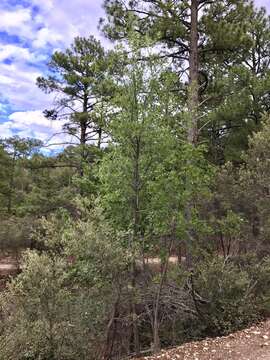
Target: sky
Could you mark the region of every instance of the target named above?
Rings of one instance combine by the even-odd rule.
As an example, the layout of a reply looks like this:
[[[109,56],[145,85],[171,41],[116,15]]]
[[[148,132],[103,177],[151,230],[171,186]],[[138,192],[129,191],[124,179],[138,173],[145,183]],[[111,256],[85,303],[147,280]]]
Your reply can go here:
[[[46,95],[36,87],[36,77],[46,74],[46,65],[54,51],[67,49],[76,35],[87,36],[91,34],[105,42],[97,28],[99,18],[104,16],[102,6],[103,0],[0,0],[0,135],[2,139],[16,134],[22,137],[34,137],[46,142],[54,134],[58,134],[61,130],[62,123],[58,121],[51,121],[43,117],[42,110],[52,108],[53,95]],[[270,0],[255,0],[256,5],[268,8],[270,13]],[[56,135],[53,139],[53,143],[61,141],[61,135]]]

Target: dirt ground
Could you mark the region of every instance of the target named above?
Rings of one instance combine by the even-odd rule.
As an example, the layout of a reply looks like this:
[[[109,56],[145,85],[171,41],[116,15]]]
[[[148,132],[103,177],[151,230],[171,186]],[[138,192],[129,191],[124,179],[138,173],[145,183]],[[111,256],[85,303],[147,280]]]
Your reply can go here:
[[[0,275],[4,275],[12,273],[14,273],[12,272],[18,268],[18,264],[15,258],[10,256],[3,256],[5,257],[0,256]]]
[[[18,272],[19,268],[17,267],[19,266],[15,258],[10,256],[1,256],[0,254],[0,291],[4,290],[8,281],[11,278],[9,277],[15,276]]]
[[[226,337],[222,337],[195,342],[185,344],[179,347],[164,351],[154,356],[149,356],[138,359],[141,360],[218,360],[270,360],[270,319],[258,325],[252,326],[251,328],[237,332]]]

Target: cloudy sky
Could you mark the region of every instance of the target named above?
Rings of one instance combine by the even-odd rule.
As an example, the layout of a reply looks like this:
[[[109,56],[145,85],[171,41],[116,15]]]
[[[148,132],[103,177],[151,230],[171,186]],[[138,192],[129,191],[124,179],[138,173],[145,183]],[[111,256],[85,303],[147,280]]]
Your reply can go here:
[[[102,36],[97,31],[98,20],[103,15],[102,6],[102,0],[0,0],[0,123],[0,137],[6,137],[16,134],[25,137],[36,137],[45,141],[54,133],[58,132],[62,125],[58,122],[52,122],[43,118],[42,112],[46,107],[50,108],[53,98],[41,92],[35,85],[36,78],[46,71],[46,65],[52,53],[57,49],[64,49],[69,46],[75,36],[79,35],[86,36],[92,33],[102,40]],[[256,0],[255,3],[259,6],[264,6],[270,8],[270,0]]]

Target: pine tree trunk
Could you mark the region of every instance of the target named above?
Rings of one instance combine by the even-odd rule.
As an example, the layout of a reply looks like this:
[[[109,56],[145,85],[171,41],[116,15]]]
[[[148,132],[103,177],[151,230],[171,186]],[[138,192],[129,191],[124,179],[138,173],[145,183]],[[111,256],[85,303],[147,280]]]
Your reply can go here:
[[[11,171],[9,184],[8,199],[7,210],[8,214],[11,214],[12,210],[12,200],[14,188],[14,182],[15,172],[16,160],[16,156],[15,152],[14,152],[12,160],[12,169]]]
[[[199,72],[198,40],[198,12],[199,0],[191,0],[191,11],[190,34],[190,40],[189,71],[188,105],[189,113],[188,120],[187,139],[189,144],[196,146],[198,139],[198,115],[199,93],[199,86],[198,82]],[[194,236],[194,231],[191,224],[192,214],[192,210],[193,206],[192,201],[189,201],[186,206],[185,213],[188,229],[187,233],[186,248],[186,265],[188,269],[191,269],[193,264],[191,249],[195,241]],[[192,158],[188,160],[192,163]]]
[[[80,158],[81,156],[80,163],[81,161],[80,168],[80,175],[83,176],[84,174],[84,169],[83,169],[85,161],[87,160],[86,144],[87,142],[87,126],[88,128],[87,119],[85,119],[85,117],[88,112],[88,100],[87,91],[85,91],[83,105],[83,115],[81,119],[79,119],[80,123],[80,143],[81,151]]]
[[[102,136],[102,129],[103,128],[99,127],[98,132],[98,143],[97,146],[99,150],[101,148]]]
[[[191,144],[196,145],[198,138],[198,126],[197,122],[198,116],[199,92],[198,84],[199,70],[198,42],[198,10],[199,0],[191,0],[191,19],[190,42],[189,69],[189,97],[188,101],[190,120],[188,126],[188,142]]]

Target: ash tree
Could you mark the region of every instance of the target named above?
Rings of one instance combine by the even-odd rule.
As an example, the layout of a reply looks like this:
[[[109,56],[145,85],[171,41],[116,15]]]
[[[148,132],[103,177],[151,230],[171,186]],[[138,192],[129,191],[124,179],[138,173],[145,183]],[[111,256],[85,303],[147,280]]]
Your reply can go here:
[[[206,61],[216,56],[222,59],[222,63],[231,62],[233,57],[234,51],[251,46],[251,41],[247,31],[249,24],[247,15],[253,10],[252,4],[248,1],[201,1],[197,0],[185,1],[168,1],[164,2],[159,0],[129,1],[107,0],[104,4],[107,15],[107,22],[100,22],[106,35],[111,39],[131,43],[135,41],[140,48],[151,48],[155,53],[155,48],[162,49],[156,56],[165,58],[171,61],[170,67],[180,76],[181,90],[179,94],[179,101],[185,114],[185,120],[182,124],[188,143],[195,148],[198,144],[199,137],[203,129],[208,126],[208,110],[205,105],[209,99],[203,94],[209,81],[208,75],[204,70],[204,65]],[[185,212],[187,223],[191,223],[195,205],[187,202]],[[195,235],[191,226],[186,241],[186,248],[189,249],[196,242]],[[192,267],[191,249],[187,254],[188,267]],[[187,162],[192,163],[191,157]],[[187,181],[186,187],[191,186]]]
[[[201,146],[195,147],[187,141],[184,131],[172,129],[172,124],[186,121],[177,112],[177,106],[168,95],[168,88],[175,80],[171,73],[164,72],[163,63],[155,60],[148,66],[143,63],[138,63],[136,59],[142,55],[137,53],[130,58],[125,70],[125,75],[118,87],[114,101],[115,105],[119,110],[113,118],[110,125],[112,140],[107,153],[102,160],[99,170],[101,189],[100,201],[106,215],[115,229],[122,231],[126,236],[125,244],[132,256],[132,260],[130,268],[130,285],[132,300],[130,312],[133,320],[132,343],[134,352],[139,353],[142,343],[140,336],[140,329],[142,322],[138,315],[138,298],[145,295],[145,288],[141,289],[141,282],[138,269],[138,263],[144,264],[147,258],[153,254],[157,255],[164,264],[161,279],[154,287],[151,297],[150,304],[144,304],[151,323],[154,351],[158,351],[160,347],[159,332],[163,315],[160,310],[160,305],[167,279],[168,261],[173,249],[179,248],[181,237],[187,237],[191,226],[196,233],[204,226],[199,218],[197,209],[193,208],[190,219],[185,218],[185,209],[190,202],[201,200],[207,195],[209,184],[211,180],[212,169],[204,158],[204,151]],[[163,85],[161,90],[159,85],[162,78]],[[146,281],[146,287],[151,285]]]

